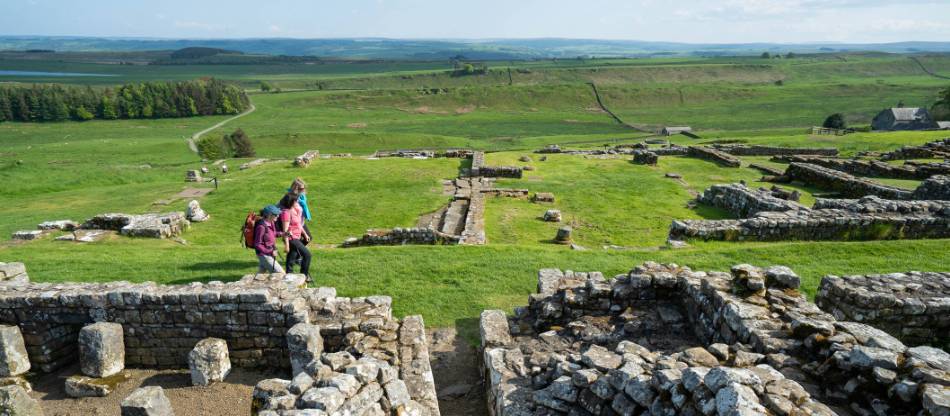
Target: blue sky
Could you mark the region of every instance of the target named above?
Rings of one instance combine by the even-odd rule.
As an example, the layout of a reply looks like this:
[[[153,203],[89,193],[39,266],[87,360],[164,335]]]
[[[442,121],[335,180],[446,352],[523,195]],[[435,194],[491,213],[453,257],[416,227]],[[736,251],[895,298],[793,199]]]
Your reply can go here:
[[[349,37],[430,38],[525,38],[548,37],[645,40],[703,43],[776,42],[849,42],[862,43],[918,40],[950,42],[950,0],[596,0],[487,0],[465,1],[441,0],[271,0],[265,1],[221,0],[3,0],[0,9],[0,35],[61,35],[190,38],[276,37],[316,38]]]

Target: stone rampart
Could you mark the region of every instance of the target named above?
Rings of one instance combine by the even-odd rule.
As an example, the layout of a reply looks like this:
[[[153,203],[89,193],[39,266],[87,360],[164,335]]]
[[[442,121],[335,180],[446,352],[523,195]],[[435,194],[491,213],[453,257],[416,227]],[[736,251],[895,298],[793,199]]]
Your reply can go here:
[[[726,153],[737,156],[769,156],[792,155],[805,155],[832,156],[838,156],[838,149],[834,148],[801,148],[753,145],[731,144],[713,144],[711,147]]]
[[[931,345],[950,350],[950,273],[932,273],[910,272],[901,273],[843,276],[827,276],[822,279],[815,301],[817,305],[840,320],[848,320],[865,323],[885,331],[911,345]]]
[[[685,267],[647,263],[609,281],[600,273],[578,273],[547,269],[539,272],[538,293],[530,297],[528,307],[518,308],[510,319],[502,311],[484,311],[480,326],[490,415],[561,414],[747,414],[751,415],[790,414],[833,415],[845,410],[859,414],[938,414],[947,410],[945,386],[950,379],[950,354],[930,347],[909,348],[888,334],[862,323],[837,321],[796,291],[799,279],[790,269],[778,266],[763,270],[747,265],[734,266],[731,273],[695,272]],[[686,327],[693,337],[679,331]]]
[[[740,167],[741,163],[740,160],[729,154],[709,147],[699,146],[688,146],[686,155],[692,157],[714,162],[725,167]]]
[[[868,195],[874,195],[886,199],[907,200],[912,198],[912,191],[882,184],[868,179],[856,177],[841,171],[807,163],[791,163],[785,172],[785,176],[791,180],[798,181],[824,189],[835,191],[844,197],[857,198]]]
[[[487,166],[485,163],[485,152],[477,151],[472,154],[472,163],[469,176],[476,177],[486,177],[493,178],[497,177],[518,178],[522,178],[523,174],[523,169],[519,167],[509,166]]]
[[[724,209],[734,214],[739,218],[746,218],[759,212],[768,211],[775,211],[808,210],[804,206],[796,202],[776,197],[771,190],[764,189],[752,190],[742,184],[729,184],[725,185],[714,185],[706,190],[697,198],[699,202]]]

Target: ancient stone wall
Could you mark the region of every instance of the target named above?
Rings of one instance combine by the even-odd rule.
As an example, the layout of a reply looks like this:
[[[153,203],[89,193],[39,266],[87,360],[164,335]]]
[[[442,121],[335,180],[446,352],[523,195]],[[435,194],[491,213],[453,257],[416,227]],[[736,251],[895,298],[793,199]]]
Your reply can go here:
[[[634,150],[632,162],[636,164],[656,165],[658,161],[658,155],[653,152],[645,150]]]
[[[899,149],[882,155],[882,160],[918,159],[937,158],[950,158],[950,138],[940,139],[920,146],[904,146]]]
[[[910,272],[901,273],[843,276],[827,276],[822,279],[815,301],[817,305],[840,320],[849,320],[869,324],[890,334],[911,345],[931,345],[950,350],[950,273],[932,273]]]
[[[320,157],[320,152],[317,150],[310,150],[299,156],[294,159],[294,167],[307,168],[314,160]]]
[[[225,339],[232,364],[239,367],[291,368],[287,333],[293,326],[301,323],[316,325],[322,340],[322,351],[381,361],[398,370],[398,378],[406,384],[407,397],[421,404],[420,415],[438,416],[438,408],[422,318],[408,317],[401,321],[392,316],[391,298],[384,296],[353,298],[338,297],[334,288],[306,288],[303,275],[250,275],[237,282],[181,285],[117,282],[99,284],[47,283],[30,283],[20,263],[0,264],[2,275],[11,277],[0,282],[0,323],[19,326],[33,369],[48,372],[76,362],[79,329],[93,322],[120,323],[123,330],[125,362],[128,366],[148,368],[188,368],[188,355],[198,342],[209,337]]]
[[[161,214],[154,213],[148,214],[134,215],[115,213],[97,215],[83,223],[80,228],[85,229],[118,231],[120,234],[133,237],[166,238],[180,235],[185,230],[189,228],[190,224],[184,212],[173,212]]]
[[[688,149],[685,147],[674,145],[670,146],[667,146],[649,149],[652,152],[660,156],[678,156],[687,155]]]
[[[912,165],[904,165],[896,166],[884,162],[873,160],[841,159],[837,159],[809,156],[783,156],[771,158],[774,161],[785,163],[806,163],[820,166],[844,172],[855,175],[903,179],[927,179],[931,174],[932,170],[919,170]]]
[[[731,273],[695,272],[685,267],[647,263],[609,281],[599,273],[573,273],[550,269],[539,272],[538,293],[531,296],[529,306],[517,309],[510,319],[502,311],[484,311],[480,323],[485,376],[490,415],[561,414],[751,414],[931,414],[948,411],[945,386],[949,380],[950,354],[930,347],[907,348],[900,341],[870,326],[853,322],[840,322],[805,299],[796,289],[800,280],[790,269],[779,266],[763,270],[747,265],[734,266]],[[663,340],[684,325],[692,328],[696,338],[679,335]]]
[[[523,169],[519,167],[509,166],[487,166],[485,163],[485,152],[477,151],[472,154],[472,164],[469,175],[473,177],[486,177],[493,178],[497,177],[518,178],[522,178],[523,174]]]
[[[343,247],[371,246],[392,245],[424,245],[447,244],[457,244],[460,240],[455,236],[446,234],[431,228],[405,228],[398,227],[391,229],[380,229],[368,230],[364,235],[359,238],[349,238],[344,241]]]
[[[932,176],[923,182],[913,193],[913,199],[924,200],[950,200],[950,176]]]
[[[912,191],[881,184],[877,182],[863,178],[853,176],[844,172],[808,163],[791,163],[784,174],[789,179],[798,181],[824,189],[835,191],[844,197],[857,198],[867,195],[874,195],[886,199],[907,200],[912,198]]]
[[[838,156],[838,149],[834,148],[801,148],[753,145],[731,144],[713,144],[711,147],[726,153],[737,156],[768,156],[791,155],[805,155]]]
[[[697,158],[714,162],[725,167],[740,167],[741,163],[740,160],[727,153],[709,147],[699,146],[688,146],[686,155],[688,156]]]
[[[699,202],[724,209],[734,214],[739,218],[746,218],[759,212],[768,211],[808,210],[804,206],[796,202],[783,199],[774,196],[772,191],[765,189],[752,190],[742,184],[728,184],[726,185],[714,185],[706,190],[697,198]]]

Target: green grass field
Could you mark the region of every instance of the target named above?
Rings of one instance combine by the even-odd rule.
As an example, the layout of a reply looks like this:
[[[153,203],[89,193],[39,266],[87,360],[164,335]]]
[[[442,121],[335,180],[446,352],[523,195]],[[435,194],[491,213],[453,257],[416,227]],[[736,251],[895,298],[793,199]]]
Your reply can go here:
[[[813,294],[822,275],[950,269],[946,240],[857,242],[697,243],[672,251],[663,247],[670,222],[678,218],[727,218],[729,213],[703,206],[689,207],[692,195],[714,184],[741,181],[760,187],[760,173],[745,166],[752,162],[779,165],[762,158],[743,158],[743,168],[731,169],[685,157],[663,157],[655,168],[631,164],[627,159],[553,155],[542,163],[531,151],[551,143],[583,148],[642,140],[646,134],[622,126],[598,108],[588,81],[597,83],[608,106],[629,122],[653,126],[687,124],[698,129],[703,139],[673,138],[680,145],[732,140],[753,144],[839,148],[846,157],[866,150],[883,151],[949,136],[944,132],[861,133],[844,136],[809,136],[806,130],[832,112],[844,112],[852,124],[867,124],[876,111],[903,99],[908,105],[928,105],[947,82],[925,75],[904,56],[888,55],[765,61],[749,58],[515,62],[511,87],[502,64],[486,77],[449,77],[441,63],[355,64],[307,68],[302,65],[145,67],[53,62],[0,61],[0,69],[102,73],[114,69],[118,76],[103,80],[65,78],[58,81],[104,85],[121,82],[214,75],[252,86],[264,78],[288,88],[324,86],[367,90],[289,92],[251,96],[258,110],[208,134],[222,135],[240,127],[247,132],[261,157],[280,159],[245,172],[236,169],[244,160],[227,160],[233,172],[219,176],[219,189],[200,199],[212,219],[183,233],[183,241],[116,238],[88,245],[52,241],[0,244],[0,261],[24,261],[34,281],[153,280],[166,283],[236,279],[257,269],[253,253],[238,246],[239,228],[247,212],[276,201],[295,175],[308,180],[317,243],[315,273],[317,284],[337,287],[342,295],[392,294],[397,315],[421,313],[432,327],[458,325],[471,339],[479,311],[485,308],[508,308],[526,303],[539,267],[623,273],[645,260],[673,262],[701,269],[724,269],[736,263],[785,264],[802,274],[806,293]],[[0,124],[0,236],[56,219],[83,220],[98,213],[184,210],[187,200],[157,205],[185,188],[184,171],[202,166],[201,158],[188,150],[185,139],[225,118]],[[458,176],[461,160],[364,159],[377,149],[470,147],[490,151],[488,163],[535,166],[521,180],[501,179],[498,185],[554,193],[558,201],[547,205],[497,197],[487,201],[486,220],[488,247],[405,246],[344,249],[327,247],[369,229],[414,225],[418,217],[446,204],[440,181]],[[538,219],[548,207],[561,209],[584,252],[549,243],[558,226]],[[291,168],[290,158],[312,148],[325,153],[354,153],[354,158],[318,160],[307,170]],[[950,73],[950,58],[922,58],[933,71]],[[793,186],[803,192],[802,203],[811,204],[818,189]],[[883,180],[889,184],[912,188],[916,181]],[[669,171],[681,174],[682,182],[663,177]],[[532,156],[533,162],[518,162],[522,155]],[[51,81],[41,78],[14,81]]]

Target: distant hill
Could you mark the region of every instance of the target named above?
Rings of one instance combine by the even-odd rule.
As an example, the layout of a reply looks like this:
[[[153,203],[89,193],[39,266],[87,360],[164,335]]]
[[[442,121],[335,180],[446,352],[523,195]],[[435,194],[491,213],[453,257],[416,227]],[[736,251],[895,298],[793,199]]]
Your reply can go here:
[[[325,39],[260,38],[242,39],[169,39],[22,36],[0,36],[0,50],[54,50],[62,52],[93,51],[127,52],[132,51],[174,51],[186,54],[192,59],[205,59],[216,56],[243,54],[327,57],[353,59],[388,59],[441,60],[463,57],[469,60],[538,59],[589,57],[711,56],[736,55],[758,55],[764,52],[775,53],[814,53],[871,51],[891,53],[950,53],[950,42],[912,42],[865,44],[823,43],[801,44],[752,43],[736,44],[696,44],[626,40],[548,39],[416,40],[372,38]]]
[[[170,56],[171,59],[195,59],[209,57],[222,54],[243,54],[242,52],[208,47],[186,47],[172,52]]]

